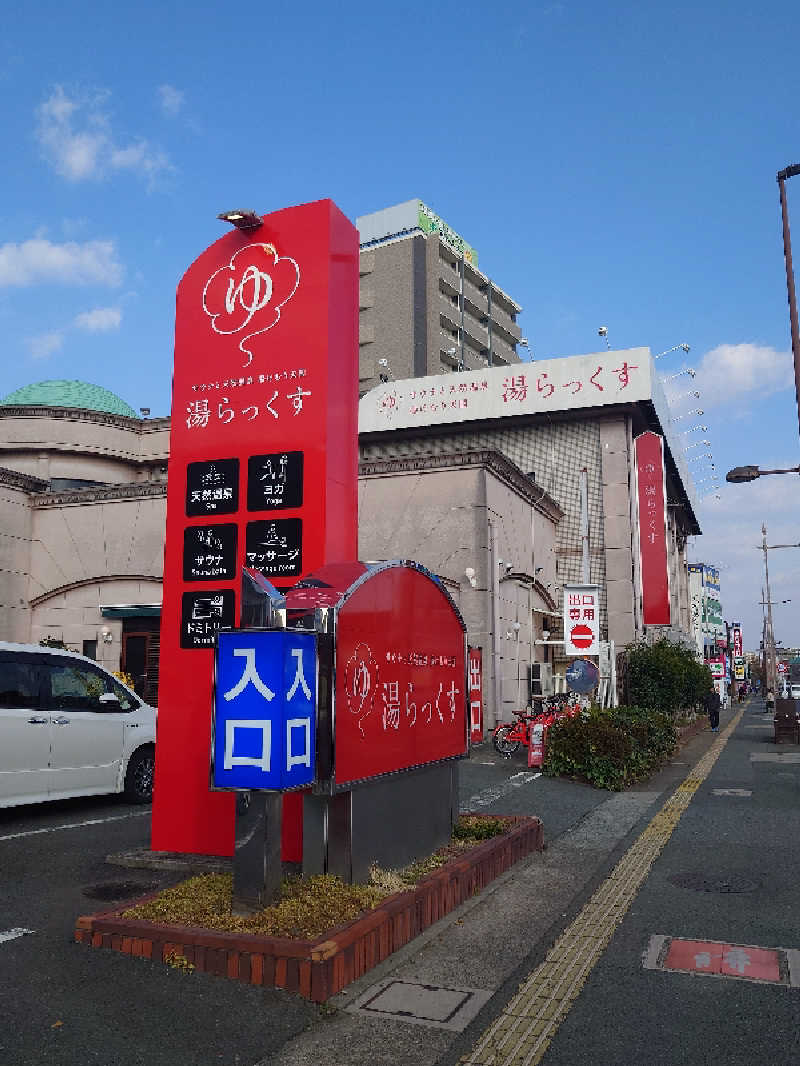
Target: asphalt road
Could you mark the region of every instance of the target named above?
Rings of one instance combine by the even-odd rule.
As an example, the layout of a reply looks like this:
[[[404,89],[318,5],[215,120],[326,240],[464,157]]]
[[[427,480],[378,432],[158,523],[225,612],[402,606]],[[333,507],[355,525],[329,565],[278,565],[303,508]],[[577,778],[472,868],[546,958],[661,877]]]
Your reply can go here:
[[[317,1008],[297,997],[230,982],[199,973],[187,974],[150,961],[87,948],[72,941],[75,918],[179,879],[175,874],[108,866],[106,855],[149,844],[149,810],[106,799],[93,799],[0,810],[0,1065],[5,1066],[83,1066],[94,1062],[107,1066],[208,1066],[214,1064],[251,1066],[303,1029],[317,1016]],[[5,930],[30,928],[30,934],[11,940],[1,940]]]
[[[385,1063],[451,1064],[468,1052],[563,928],[711,742],[708,732],[697,738],[658,776],[630,793],[611,795],[574,782],[547,779],[528,769],[522,752],[505,762],[485,743],[461,769],[461,809],[541,815],[549,848],[477,899],[467,920],[456,915],[383,965],[385,972],[413,979],[497,990],[480,1014],[461,1034],[415,1027],[398,1020],[377,1025],[345,1010],[356,989],[324,1010],[286,993],[264,990],[76,944],[72,939],[75,918],[180,878],[176,873],[110,866],[105,856],[147,846],[150,811],[115,800],[87,800],[0,811],[0,1066],[77,1066],[97,1062],[104,1066],[221,1064],[225,1066],[300,1066],[318,1060],[337,1066]],[[637,1062],[776,1066],[800,1061],[800,989],[642,968],[642,957],[653,934],[770,947],[800,948],[797,913],[800,897],[796,841],[800,827],[800,761],[760,761],[752,755],[800,753],[798,747],[772,745],[768,720],[754,700],[690,804],[542,1059],[544,1066],[571,1066],[588,1058],[597,1066]],[[23,937],[2,939],[5,931],[21,927],[32,931]]]

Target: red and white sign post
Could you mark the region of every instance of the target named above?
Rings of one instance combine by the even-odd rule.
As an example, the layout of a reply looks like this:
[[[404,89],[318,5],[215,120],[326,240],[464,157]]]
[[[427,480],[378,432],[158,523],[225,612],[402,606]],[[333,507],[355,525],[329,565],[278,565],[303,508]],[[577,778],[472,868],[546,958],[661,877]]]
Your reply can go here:
[[[563,619],[566,656],[595,656],[599,655],[600,631],[600,587],[596,585],[565,585],[563,592]]]
[[[158,740],[152,835],[153,850],[231,855],[234,847],[234,796],[208,791],[214,648],[217,631],[239,625],[242,567],[258,570],[281,591],[329,560],[357,557],[357,472],[358,232],[331,201],[324,200],[267,214],[255,230],[232,230],[213,244],[191,265],[178,286],[161,639]],[[284,860],[299,861],[302,845],[299,795],[284,803]]]
[[[663,453],[663,437],[648,430],[634,440],[638,511],[638,531],[641,572],[643,624],[648,625],[671,625],[669,570],[667,550],[667,522],[665,473]]]
[[[470,713],[470,743],[480,743],[483,739],[483,709],[482,686],[482,648],[469,647],[469,691]]]

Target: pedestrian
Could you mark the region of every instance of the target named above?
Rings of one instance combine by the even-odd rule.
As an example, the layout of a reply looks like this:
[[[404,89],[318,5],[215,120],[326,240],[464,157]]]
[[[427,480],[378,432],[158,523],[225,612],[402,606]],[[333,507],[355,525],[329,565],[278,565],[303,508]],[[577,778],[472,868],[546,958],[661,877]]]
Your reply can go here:
[[[771,686],[767,688],[766,697],[766,712],[769,713],[774,712],[775,706],[775,697],[774,692]]]
[[[720,702],[720,697],[713,685],[709,689],[704,698],[704,707],[710,719],[711,730],[714,732],[719,732]]]

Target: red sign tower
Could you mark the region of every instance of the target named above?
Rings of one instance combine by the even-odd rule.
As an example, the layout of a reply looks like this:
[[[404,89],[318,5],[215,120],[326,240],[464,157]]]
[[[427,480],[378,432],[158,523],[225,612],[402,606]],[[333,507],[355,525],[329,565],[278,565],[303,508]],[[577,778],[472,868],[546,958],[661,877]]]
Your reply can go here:
[[[357,557],[357,474],[358,232],[331,201],[324,200],[267,214],[255,228],[232,231],[211,245],[189,268],[178,287],[161,640],[158,738],[152,838],[153,850],[231,855],[234,842],[233,796],[208,791],[214,645],[217,630],[239,625],[241,568],[258,570],[281,591],[328,561]],[[284,860],[298,861],[302,848],[299,795],[284,803]]]

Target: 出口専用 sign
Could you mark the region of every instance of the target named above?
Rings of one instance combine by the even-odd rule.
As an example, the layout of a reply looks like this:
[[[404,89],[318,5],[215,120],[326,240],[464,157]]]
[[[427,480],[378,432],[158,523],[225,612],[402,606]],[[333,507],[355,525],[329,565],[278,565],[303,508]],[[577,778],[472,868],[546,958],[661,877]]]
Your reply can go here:
[[[594,656],[599,654],[600,632],[600,587],[596,585],[565,585],[563,589],[563,618],[565,647],[565,655],[569,657],[580,656]]]

